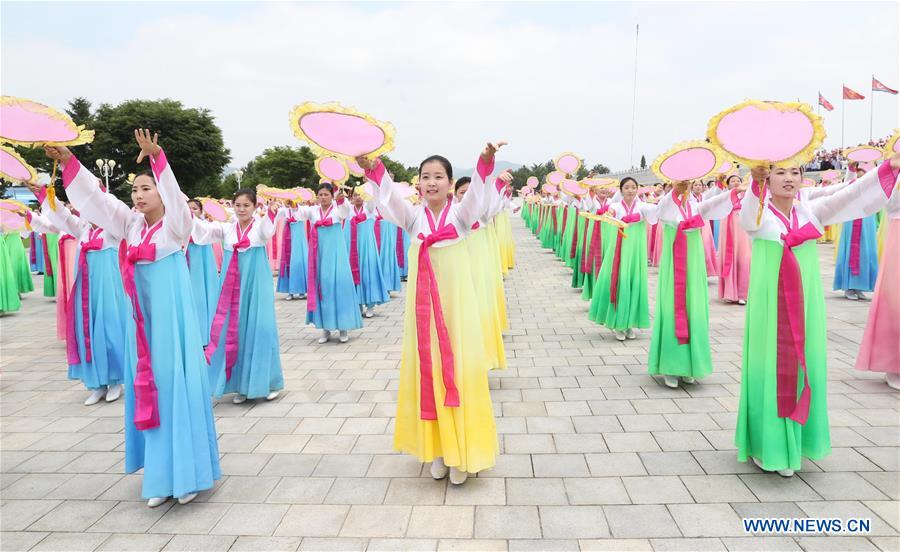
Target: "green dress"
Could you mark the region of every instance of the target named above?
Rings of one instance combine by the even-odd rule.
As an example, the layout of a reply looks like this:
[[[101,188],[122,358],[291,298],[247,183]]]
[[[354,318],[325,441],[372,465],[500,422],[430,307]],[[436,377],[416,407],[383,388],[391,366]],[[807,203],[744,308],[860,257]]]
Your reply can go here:
[[[583,287],[585,274],[581,271],[582,259],[584,254],[583,247],[585,243],[585,235],[588,220],[583,217],[575,215],[575,231],[573,234],[573,240],[575,243],[575,254],[571,261],[571,267],[573,270],[572,281],[571,283],[572,287],[578,289]]]
[[[708,325],[709,311],[708,286],[704,245],[699,229],[685,232],[687,240],[686,305],[689,330],[689,343],[679,344],[675,331],[673,247],[677,227],[660,221],[664,229],[662,248],[659,269],[656,304],[648,363],[649,374],[701,378],[712,372]]]
[[[826,334],[826,314],[818,251],[814,239],[792,249],[800,268],[804,294],[805,353],[809,384],[812,391],[808,420],[803,426],[788,418],[779,418],[777,412],[777,347],[778,279],[783,250],[783,244],[772,240],[754,239],[752,245],[751,271],[746,312],[741,379],[742,383],[735,437],[739,460],[745,462],[751,457],[758,459],[766,470],[800,469],[802,458],[821,459],[831,452],[827,405]],[[798,392],[803,388],[802,371],[799,375]]]
[[[617,237],[617,228],[609,224],[602,224],[612,230],[602,237],[604,248],[601,267],[597,277],[590,303],[589,317],[592,321],[605,326],[612,330],[624,331],[631,328],[650,328],[648,298],[647,237],[646,224],[643,220],[629,225],[625,231],[626,236],[621,243],[620,259],[616,303],[611,302],[612,275]]]
[[[17,232],[4,234],[4,238],[8,251],[9,261],[16,279],[19,293],[26,293],[34,290],[34,285],[32,279],[28,254],[20,236]]]
[[[46,246],[48,259],[45,258],[45,263],[43,292],[43,296],[48,297],[56,297],[56,286],[58,270],[58,245],[59,235],[55,233],[47,233],[42,236]],[[47,265],[49,261],[51,269],[47,270]]]
[[[14,264],[11,260],[9,254],[9,248],[5,236],[0,241],[0,313],[5,313],[19,311],[21,304],[19,296],[19,286],[17,277],[14,268]]]

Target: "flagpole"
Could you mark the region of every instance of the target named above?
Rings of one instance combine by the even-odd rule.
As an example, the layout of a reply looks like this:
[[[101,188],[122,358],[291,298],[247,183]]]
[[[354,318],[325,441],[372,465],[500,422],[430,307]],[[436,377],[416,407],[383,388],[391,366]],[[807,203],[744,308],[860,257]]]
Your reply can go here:
[[[634,140],[635,128],[636,106],[637,69],[638,44],[639,34],[639,24],[636,24],[635,44],[634,65],[633,92],[633,105],[632,114],[631,137],[631,142],[629,160],[629,167],[634,168],[633,157]]]
[[[843,90],[843,84],[842,86],[842,114],[841,137],[841,149],[844,150],[844,133],[845,113],[845,102]]]

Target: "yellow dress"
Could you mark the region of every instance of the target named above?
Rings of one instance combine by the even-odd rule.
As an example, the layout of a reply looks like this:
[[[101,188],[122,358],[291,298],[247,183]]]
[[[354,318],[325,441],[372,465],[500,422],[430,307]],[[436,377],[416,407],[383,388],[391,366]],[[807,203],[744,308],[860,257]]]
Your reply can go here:
[[[503,283],[503,269],[504,265],[501,255],[500,241],[498,235],[496,218],[486,228],[490,247],[488,249],[491,257],[490,267],[493,272],[492,285],[493,295],[499,311],[501,333],[509,329],[509,325],[505,301],[505,291]]]
[[[501,308],[497,300],[503,301],[503,297],[497,297],[495,282],[498,276],[494,262],[489,252],[490,242],[487,228],[482,228],[473,232],[462,243],[466,245],[471,259],[471,272],[473,283],[472,289],[478,298],[477,305],[480,310],[481,330],[485,345],[485,351],[492,369],[506,369],[505,348],[502,335],[503,323],[501,316]]]
[[[430,247],[429,253],[438,287],[442,307],[454,355],[454,375],[460,398],[460,406],[449,408],[443,405],[445,392],[438,341],[433,319],[431,326],[431,352],[437,420],[422,420],[420,416],[420,365],[418,357],[414,291],[417,285],[419,240],[413,240],[409,252],[408,294],[405,309],[394,448],[414,456],[423,462],[430,462],[439,457],[449,466],[472,474],[495,466],[499,446],[488,383],[489,362],[484,347],[480,323],[473,323],[480,314],[477,295],[472,292],[472,264],[468,245],[462,242],[443,247]]]

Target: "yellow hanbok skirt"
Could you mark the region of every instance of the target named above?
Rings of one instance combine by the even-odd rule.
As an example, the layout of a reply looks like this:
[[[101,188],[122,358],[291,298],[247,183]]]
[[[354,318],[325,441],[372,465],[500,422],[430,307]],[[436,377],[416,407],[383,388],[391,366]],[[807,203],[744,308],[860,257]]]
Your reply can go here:
[[[491,246],[487,228],[482,228],[472,233],[462,242],[467,246],[471,262],[472,288],[478,299],[477,305],[480,311],[479,318],[481,322],[486,354],[492,369],[506,369],[505,347],[503,340],[503,321],[501,313],[505,313],[505,305],[504,296],[497,296],[497,281],[502,289],[502,283],[497,268],[489,251]]]
[[[429,252],[439,290],[442,307],[454,355],[454,375],[460,398],[460,406],[451,408],[443,406],[445,393],[442,377],[442,366],[433,316],[431,327],[431,355],[437,420],[422,420],[420,416],[420,364],[418,355],[415,310],[415,293],[418,277],[418,255],[421,243],[415,239],[409,249],[408,295],[406,300],[394,445],[395,450],[411,454],[424,463],[441,457],[446,465],[472,474],[495,466],[499,446],[488,383],[489,363],[481,333],[479,299],[473,291],[472,266],[468,245],[463,242],[444,247],[432,247]]]

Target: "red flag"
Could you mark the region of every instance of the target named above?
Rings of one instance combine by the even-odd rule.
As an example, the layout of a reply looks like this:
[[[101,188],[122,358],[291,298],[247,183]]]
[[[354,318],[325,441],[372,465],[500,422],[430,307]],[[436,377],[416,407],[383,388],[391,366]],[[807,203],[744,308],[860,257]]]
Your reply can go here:
[[[873,76],[872,79],[872,91],[879,91],[886,92],[893,95],[897,95],[899,90],[892,89],[888,87],[879,81]]]
[[[818,101],[819,105],[826,109],[828,111],[832,111],[834,108],[832,104],[825,99],[821,93],[819,93],[818,96]]]
[[[848,100],[862,100],[866,98],[863,95],[849,88],[844,85],[843,88],[843,99]]]

